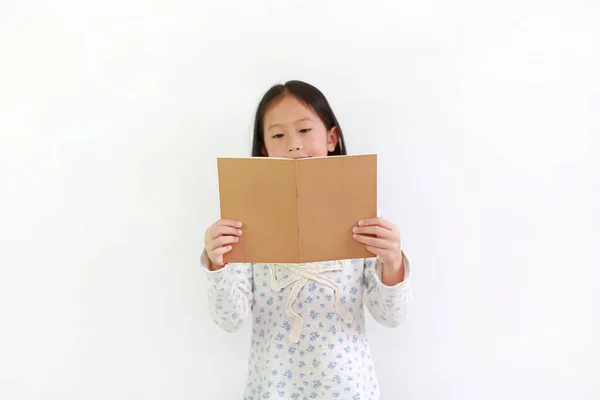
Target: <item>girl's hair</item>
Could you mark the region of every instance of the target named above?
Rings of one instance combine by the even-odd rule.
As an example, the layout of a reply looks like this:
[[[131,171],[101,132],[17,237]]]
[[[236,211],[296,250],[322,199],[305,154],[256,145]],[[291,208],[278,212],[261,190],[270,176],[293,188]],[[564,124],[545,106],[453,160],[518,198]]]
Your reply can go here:
[[[328,155],[346,155],[347,153],[342,130],[326,98],[320,90],[310,84],[297,80],[293,80],[282,84],[277,84],[272,87],[265,93],[258,106],[256,113],[254,127],[252,151],[252,157],[263,157],[262,149],[264,148],[264,117],[269,108],[279,99],[286,95],[293,96],[306,105],[312,108],[324,124],[328,131],[336,126],[339,139],[334,151],[328,153]]]

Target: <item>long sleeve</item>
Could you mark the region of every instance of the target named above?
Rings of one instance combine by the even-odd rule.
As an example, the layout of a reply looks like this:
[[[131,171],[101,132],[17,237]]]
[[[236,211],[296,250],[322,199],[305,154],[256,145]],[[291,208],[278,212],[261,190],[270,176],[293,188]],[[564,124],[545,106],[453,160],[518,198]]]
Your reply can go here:
[[[231,263],[216,271],[212,271],[208,269],[209,261],[206,251],[204,251],[201,257],[201,263],[206,274],[208,282],[208,304],[210,308],[212,317],[216,324],[226,331],[233,332],[240,328],[247,317],[250,313],[253,301],[253,271],[251,263]]]
[[[411,293],[409,280],[410,274],[410,267],[408,259],[404,256],[403,264],[405,269],[405,277],[403,281],[393,286],[387,286],[381,282],[382,272],[382,265],[377,258],[368,258],[364,260],[364,281],[366,289],[364,296],[364,302],[367,308],[376,321],[387,327],[394,327],[398,325],[405,319],[411,298]]]

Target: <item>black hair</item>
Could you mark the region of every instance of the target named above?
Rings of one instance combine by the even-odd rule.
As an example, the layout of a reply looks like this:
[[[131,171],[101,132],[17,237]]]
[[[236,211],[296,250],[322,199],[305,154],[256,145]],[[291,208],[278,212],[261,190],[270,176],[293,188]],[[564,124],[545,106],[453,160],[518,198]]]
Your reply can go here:
[[[328,131],[336,126],[339,137],[338,143],[332,152],[328,152],[328,155],[346,155],[347,153],[342,131],[337,119],[326,98],[320,90],[313,86],[305,82],[297,80],[293,80],[285,83],[272,86],[263,96],[258,106],[255,117],[252,150],[252,157],[263,157],[263,149],[265,145],[264,136],[264,118],[266,113],[274,102],[286,95],[292,95],[307,106],[311,107],[321,120]]]

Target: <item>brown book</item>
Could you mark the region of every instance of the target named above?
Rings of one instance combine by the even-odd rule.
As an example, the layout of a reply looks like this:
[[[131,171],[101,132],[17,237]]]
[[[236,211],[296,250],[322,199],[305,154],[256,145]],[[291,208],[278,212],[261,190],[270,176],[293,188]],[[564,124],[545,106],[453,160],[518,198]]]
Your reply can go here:
[[[377,217],[377,155],[356,155],[352,156],[330,156],[301,159],[267,158],[218,158],[218,166],[221,218],[241,221],[243,225],[243,234],[230,252],[225,255],[224,262],[300,263],[344,259],[373,257],[374,255],[352,237],[352,229],[360,219]]]

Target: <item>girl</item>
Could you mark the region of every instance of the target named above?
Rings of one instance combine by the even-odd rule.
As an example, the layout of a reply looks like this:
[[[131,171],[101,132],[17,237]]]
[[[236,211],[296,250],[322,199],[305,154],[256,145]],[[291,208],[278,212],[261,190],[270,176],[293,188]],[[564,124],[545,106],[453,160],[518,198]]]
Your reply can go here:
[[[359,221],[350,234],[377,257],[371,258],[299,264],[224,264],[223,255],[230,251],[243,233],[243,221],[219,220],[206,230],[204,251],[201,258],[209,283],[208,299],[214,321],[225,330],[231,332],[239,328],[251,313],[253,325],[250,355],[244,400],[254,400],[270,398],[297,399],[379,399],[380,394],[366,335],[363,302],[377,322],[393,328],[404,320],[410,297],[408,279],[410,272],[409,264],[401,249],[398,227],[381,217]],[[324,95],[315,87],[300,81],[290,81],[283,85],[273,86],[263,97],[256,111],[252,156],[299,158],[346,154],[342,130]]]

